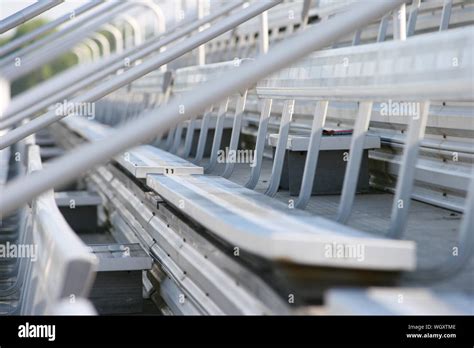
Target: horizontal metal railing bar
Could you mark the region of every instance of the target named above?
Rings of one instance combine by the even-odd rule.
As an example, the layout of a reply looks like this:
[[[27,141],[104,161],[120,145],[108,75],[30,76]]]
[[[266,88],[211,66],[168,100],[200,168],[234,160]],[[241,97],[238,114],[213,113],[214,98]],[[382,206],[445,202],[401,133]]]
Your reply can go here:
[[[60,25],[76,18],[80,15],[103,3],[106,0],[92,0],[84,5],[50,22],[45,24],[37,29],[22,36],[0,47],[0,56],[3,56],[8,53],[30,42]]]
[[[23,9],[0,21],[0,34],[1,34],[39,15],[48,10],[61,4],[65,0],[49,0],[45,1],[39,1]]]
[[[109,19],[124,12],[131,7],[140,6],[151,10],[156,18],[156,35],[160,31],[165,31],[165,19],[160,7],[151,0],[136,1],[138,2],[131,1],[127,2],[113,1],[108,3],[100,10],[98,14],[94,14],[78,21],[58,32],[53,33],[42,39],[37,41],[10,55],[0,62],[0,66],[5,70],[4,74],[10,79],[16,78],[22,76],[38,67],[43,63],[50,61],[70,48],[81,39],[83,38],[85,33],[95,31]],[[27,68],[24,67],[20,69],[16,66],[12,64],[18,57],[27,62]],[[63,40],[59,44],[53,40],[59,39]],[[39,49],[33,57],[32,51]],[[91,23],[84,25],[89,20]]]
[[[129,7],[131,3],[109,2],[102,10],[100,14],[93,16],[89,16],[72,24],[60,31],[51,34],[35,42],[16,52],[14,52],[0,61],[1,74],[8,80],[13,80],[21,77],[41,66],[41,65],[50,61],[72,48],[74,44],[80,42],[87,33],[91,33],[99,28],[112,18],[118,15]],[[21,58],[21,67],[15,66],[15,58]],[[91,22],[86,24],[83,22]]]

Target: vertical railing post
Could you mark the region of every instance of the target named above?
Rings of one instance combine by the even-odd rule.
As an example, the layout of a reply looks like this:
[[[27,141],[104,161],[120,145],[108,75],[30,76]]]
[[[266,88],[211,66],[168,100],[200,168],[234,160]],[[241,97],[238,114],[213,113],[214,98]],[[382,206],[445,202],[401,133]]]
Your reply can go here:
[[[441,19],[440,28],[439,26],[439,31],[447,30],[449,26],[449,23],[451,14],[452,4],[452,0],[445,0],[443,6],[442,14]]]
[[[250,178],[245,185],[245,187],[250,189],[254,189],[258,182],[260,176],[262,164],[267,131],[271,113],[273,99],[265,99],[263,102],[258,128],[254,153],[253,166],[251,170]]]
[[[260,27],[259,40],[260,54],[263,54],[267,53],[269,46],[268,22],[268,11],[264,11],[260,16]]]
[[[295,208],[304,209],[311,198],[316,171],[324,126],[327,114],[328,106],[328,100],[318,102],[314,115],[308,147],[306,154],[306,158],[302,181],[298,198],[295,204]]]
[[[197,52],[197,64],[200,65],[205,65],[206,63],[206,57],[205,44],[204,44],[200,46],[199,45]],[[205,14],[204,1],[206,0],[198,0],[197,3],[198,20],[204,18]],[[199,31],[205,30],[205,26],[199,27]]]
[[[3,118],[3,114],[10,100],[10,83],[8,80],[4,79],[0,76],[0,120]]]
[[[411,196],[416,174],[416,164],[421,142],[424,136],[428,117],[430,103],[427,101],[422,103],[419,114],[411,117],[407,134],[402,162],[399,170],[394,200],[392,208],[391,221],[388,235],[392,238],[399,238],[402,234],[406,226],[411,202]]]
[[[269,184],[265,193],[267,195],[273,197],[277,192],[279,188],[280,184],[281,177],[285,160],[285,156],[287,152],[287,142],[292,119],[294,110],[295,100],[291,99],[289,100],[285,100],[284,104],[281,118],[277,144],[275,150],[272,170]]]
[[[397,11],[394,11],[393,18],[393,36],[394,40],[406,40],[407,35],[406,26],[406,5],[404,2]]]
[[[359,103],[359,109],[356,118],[349,151],[349,160],[346,168],[341,196],[336,220],[342,223],[346,223],[351,214],[357,188],[358,181],[366,137],[366,134],[369,126],[373,103],[372,101],[364,101]]]
[[[103,26],[103,29],[110,33],[114,38],[115,42],[115,52],[118,53],[122,53],[124,49],[124,45],[123,36],[122,32],[116,27],[113,25],[108,23]]]

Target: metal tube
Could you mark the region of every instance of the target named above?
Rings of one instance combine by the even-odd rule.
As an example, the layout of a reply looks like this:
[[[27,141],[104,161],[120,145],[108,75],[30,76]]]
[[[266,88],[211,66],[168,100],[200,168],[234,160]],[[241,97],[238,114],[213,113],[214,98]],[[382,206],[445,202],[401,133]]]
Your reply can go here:
[[[301,28],[303,29],[307,26],[309,19],[309,13],[311,5],[311,0],[304,0],[301,17]]]
[[[266,54],[264,53],[268,52],[269,45],[268,24],[268,12],[266,11],[261,14],[260,19],[260,27],[261,25],[259,36],[260,49],[260,53]]]
[[[213,109],[213,105],[210,105],[209,107],[203,115],[200,125],[200,130],[196,152],[193,162],[197,164],[202,161],[204,154],[205,149],[208,135],[208,132],[211,115]],[[165,148],[169,148],[168,140],[171,143],[172,134],[174,133],[170,132],[166,143],[165,144]]]
[[[82,43],[72,50],[73,53],[77,55],[76,51],[79,51],[81,56],[80,60],[81,62],[85,62],[85,61],[89,62],[93,61],[93,54],[91,50],[88,46],[83,43]],[[5,121],[7,124],[5,128],[11,126],[10,122],[14,118],[8,118],[8,119],[0,123],[1,126]],[[0,129],[4,128],[0,126]]]
[[[132,36],[132,30],[134,29],[124,23],[123,22],[119,24],[122,28],[121,30],[122,30],[124,38],[124,43],[126,48],[129,49],[132,47],[133,47]],[[114,24],[116,23],[115,21]]]
[[[124,48],[124,42],[122,33],[118,28],[111,24],[108,23],[104,25],[103,29],[108,32],[114,37],[115,43],[115,52],[118,53],[122,53]]]
[[[85,32],[91,32],[97,30],[97,25],[92,27],[84,27],[85,23],[91,21],[97,23],[98,20],[97,15],[92,15],[74,23],[60,31],[52,34],[10,55],[0,62],[1,67],[6,67],[17,57],[22,57],[22,59],[27,59],[26,55],[31,53],[35,49],[39,48],[47,52],[51,50],[51,46],[55,43],[51,42],[71,32],[78,31],[78,34],[81,38]],[[165,18],[160,7],[151,1],[129,2],[112,1],[100,9],[100,16],[106,16],[108,19],[120,13],[125,12],[126,8],[138,6],[145,7],[152,11],[156,19],[155,24],[156,24],[155,33],[164,32],[165,30]],[[54,54],[49,53],[53,58],[63,52],[63,51]],[[112,8],[119,6],[121,10],[114,9]],[[101,23],[105,23],[106,20]],[[65,37],[63,40],[67,40]]]
[[[78,49],[83,52],[82,53],[87,63],[91,62],[92,60],[91,56],[91,52],[89,48],[83,43],[79,43],[81,44],[77,45],[77,49]],[[2,129],[1,125],[0,128],[1,129]],[[6,120],[9,121],[10,119]]]
[[[40,39],[17,51],[9,55],[1,60],[0,63],[1,68],[4,69],[14,61],[16,57],[20,57],[24,58],[33,51],[39,48],[47,47],[48,49],[52,48],[54,44],[58,44],[54,40],[60,38],[68,33],[78,29],[84,28],[87,22],[92,21],[98,17],[95,13],[91,13],[91,14],[72,23],[65,28]],[[121,3],[113,1],[113,2],[107,3],[100,7],[97,11],[101,11],[102,13],[107,12],[118,6]],[[82,30],[82,35],[84,35],[86,31]]]
[[[191,33],[205,23],[209,23],[233,10],[242,4],[240,0],[230,4],[221,10],[199,21],[194,22],[174,30],[171,34],[159,40],[151,39],[138,47],[133,48],[126,51],[122,54],[114,56],[109,59],[103,60],[90,67],[86,70],[82,67],[76,67],[77,74],[72,73],[64,73],[35,87],[30,91],[26,92],[15,98],[4,113],[4,118],[9,118],[3,122],[0,122],[0,129],[11,126],[24,118],[32,115],[50,105],[56,101],[66,97],[95,82],[123,67],[123,59],[128,58],[130,62],[140,59],[158,50],[166,45],[179,39]],[[68,74],[67,78],[63,78],[63,74]],[[51,103],[46,101],[52,99]],[[49,87],[44,87],[46,83]]]
[[[8,17],[0,22],[0,34],[1,34],[33,18],[54,7],[65,1],[63,0],[48,0],[46,1],[39,1],[29,6],[24,9],[19,11]]]
[[[110,44],[108,38],[104,35],[100,33],[97,33],[92,36],[93,37],[91,38],[97,42],[99,42],[102,47],[101,49],[102,57],[107,57],[110,55],[111,47],[110,49]]]
[[[84,64],[90,62],[89,56],[91,52],[90,51],[85,44],[80,44],[72,50],[72,54],[73,53],[77,56],[78,60],[78,64]],[[0,122],[0,129],[2,129],[2,125],[1,127],[2,122]],[[12,120],[11,119],[10,117],[7,121],[8,121]]]
[[[104,8],[100,16],[92,17],[92,22],[85,26],[78,22],[68,27],[63,31],[52,34],[42,40],[40,40],[25,48],[29,53],[33,48],[42,47],[34,55],[30,53],[27,57],[22,58],[22,69],[14,66],[7,67],[12,59],[24,55],[25,51],[16,52],[6,58],[6,64],[2,64],[2,68],[5,68],[4,74],[7,79],[12,80],[20,77],[34,70],[43,64],[52,60],[72,47],[77,42],[81,41],[85,33],[96,31],[102,25],[115,16],[125,11],[127,8],[137,6],[145,6],[152,9],[155,14],[160,13],[157,6],[147,1],[145,2],[129,2],[125,3],[117,2],[111,2],[109,7],[116,7],[111,10]],[[55,42],[51,42],[59,37],[65,42],[59,45]],[[58,45],[56,46],[53,50],[51,45]],[[64,32],[70,32],[65,35]]]
[[[4,109],[8,104],[10,101],[10,96],[11,94],[10,89],[10,85],[9,81],[4,79],[0,76],[0,121],[3,117]],[[0,213],[0,218],[2,215],[0,211]]]
[[[381,19],[378,32],[377,38],[376,42],[381,42],[385,41],[386,34],[387,30],[389,17],[386,15]]]
[[[208,164],[204,166],[205,173],[209,173],[213,171],[217,163],[218,153],[221,145],[224,123],[226,114],[227,114],[229,102],[229,96],[221,102],[217,115],[216,123],[214,129],[214,136],[211,151],[211,156]]]
[[[39,40],[19,51],[14,53],[2,60],[1,67],[3,75],[8,79],[13,80],[23,76],[57,57],[68,50],[83,39],[85,35],[93,32],[112,18],[126,9],[131,4],[125,3],[125,4],[114,2],[108,4],[116,6],[109,11],[93,17],[90,24],[85,25],[81,22],[77,22],[69,26],[63,30],[52,34]],[[16,57],[20,57],[22,62],[21,70],[10,62]],[[30,51],[39,47],[34,53]]]
[[[140,27],[137,20],[131,16],[126,14],[125,14],[121,16],[127,23],[132,28],[133,34],[133,42],[134,46],[138,46],[142,43],[145,36]]]
[[[5,186],[4,192],[0,197],[0,210],[5,215],[24,204],[37,195],[55,186],[67,183],[97,165],[101,164],[120,153],[148,139],[154,138],[157,133],[162,134],[174,126],[198,113],[202,113],[209,105],[214,104],[233,93],[251,87],[258,81],[266,76],[279,70],[314,51],[327,46],[336,40],[360,28],[401,4],[403,0],[388,0],[375,2],[369,7],[354,5],[344,15],[336,16],[321,24],[317,24],[312,27],[277,45],[268,54],[259,57],[253,62],[228,73],[225,78],[203,84],[197,89],[185,94],[182,99],[170,101],[167,105],[160,108],[160,117],[156,117],[156,112],[149,112],[134,122],[123,126],[111,132],[108,137],[89,144],[82,145],[72,150],[66,155],[50,162],[47,168],[30,176],[14,180]],[[262,13],[266,8],[260,0],[257,5],[250,6],[246,10],[258,7]],[[184,113],[180,113],[180,106],[184,104]],[[266,7],[273,7],[274,3]],[[236,15],[241,15],[242,11]]]
[[[202,45],[198,47],[197,54],[197,65],[205,65],[206,58],[205,45]],[[204,16],[204,0],[198,0],[197,3],[197,16],[198,20],[203,18]],[[202,27],[198,29],[201,31],[205,29],[206,28]]]
[[[103,0],[93,0],[76,9],[71,12],[60,17],[40,27],[35,30],[24,35],[18,38],[13,41],[6,44],[0,48],[0,57],[14,50],[19,48],[27,43],[32,41],[44,34],[64,23],[70,20],[74,19],[78,16],[99,5],[105,1]]]
[[[157,56],[134,67],[102,84],[97,86],[71,101],[72,103],[77,102],[81,103],[86,102],[92,102],[127,84],[140,77],[177,58],[204,43],[222,34],[240,24],[254,17],[259,14],[265,9],[272,7],[281,2],[281,0],[263,1],[258,5],[249,7],[218,23],[202,32],[200,32]],[[0,139],[0,150],[43,128],[61,119],[67,115],[58,114],[53,110],[9,132]]]
[[[160,6],[155,3],[151,0],[143,0],[134,4],[137,5],[146,7],[153,12],[153,16],[154,15],[156,20],[155,23],[155,35],[158,35],[160,33],[164,33],[166,30],[166,19]]]
[[[82,64],[85,63],[85,62],[87,58],[86,58],[82,49],[78,47],[77,47],[73,49],[72,52],[76,57],[77,58],[77,62],[78,64]]]
[[[448,28],[451,14],[452,6],[452,0],[445,0],[443,6],[441,21],[439,29],[439,31],[447,30]]]
[[[303,209],[307,206],[312,194],[314,179],[318,161],[324,124],[326,120],[328,107],[328,101],[319,101],[314,114],[311,131],[303,174],[299,195],[295,205],[296,208]]]
[[[292,119],[294,108],[295,100],[285,100],[283,106],[278,135],[278,140],[274,156],[271,175],[268,186],[265,192],[265,194],[272,197],[275,195],[279,188],[286,150],[287,142],[290,126]]]
[[[254,156],[253,160],[254,164],[251,170],[250,176],[245,186],[245,187],[250,189],[254,189],[258,182],[261,173],[261,169],[267,131],[271,113],[272,103],[273,103],[272,99],[264,99],[262,105],[260,118],[258,126],[258,130],[255,143]]]
[[[101,53],[101,51],[99,45],[94,40],[87,38],[83,40],[83,43],[90,49],[92,56],[92,61],[99,60]]]
[[[398,11],[395,11],[393,15],[393,36],[394,40],[406,40],[407,35],[406,26],[406,4],[402,4]]]
[[[411,6],[407,26],[407,37],[411,36],[415,33],[417,17],[418,15],[419,8],[421,4],[421,0],[414,0]]]
[[[420,148],[421,141],[424,137],[428,118],[430,103],[427,101],[422,103],[420,110],[420,115],[411,118],[409,124],[407,138],[406,138],[404,151],[400,167],[392,208],[390,225],[388,235],[391,238],[399,239],[406,228],[411,202],[411,196],[416,173],[416,163]]]
[[[239,95],[237,100],[234,114],[233,119],[234,119],[232,129],[231,137],[229,145],[229,153],[234,152],[238,150],[240,136],[241,132],[243,115],[248,91],[247,90],[240,95]],[[225,168],[222,174],[223,178],[229,178],[232,174],[234,170],[235,166],[235,162],[230,160],[231,161],[227,161]]]
[[[360,170],[364,149],[364,145],[372,111],[373,105],[373,101],[364,101],[359,103],[358,113],[356,118],[350,144],[349,160],[346,166],[342,191],[336,219],[339,222],[345,224],[349,218],[351,213],[355,197]]]

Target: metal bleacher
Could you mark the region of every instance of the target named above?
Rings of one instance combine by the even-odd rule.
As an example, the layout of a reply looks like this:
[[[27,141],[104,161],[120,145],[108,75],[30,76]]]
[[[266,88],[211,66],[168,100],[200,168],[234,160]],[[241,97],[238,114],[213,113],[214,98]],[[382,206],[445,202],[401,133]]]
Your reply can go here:
[[[194,19],[130,45],[121,52],[107,53],[103,46],[96,61],[85,62],[7,101],[0,122],[0,179],[1,241],[38,246],[37,261],[0,259],[0,312],[8,314],[96,314],[88,299],[99,263],[82,236],[78,237],[61,214],[53,194],[71,182],[100,196],[98,225],[107,230],[99,236],[113,244],[134,245],[153,260],[151,268],[143,270],[143,290],[162,314],[228,314],[429,315],[474,314],[474,234],[473,119],[474,87],[474,3],[460,0],[387,0],[372,4],[351,0],[323,0],[315,1],[257,1],[214,4],[207,17]],[[49,133],[56,158],[43,163],[34,134]],[[79,110],[57,113],[57,103],[65,98],[75,105],[94,104],[94,113]],[[7,56],[0,59],[0,82],[9,81],[13,75]],[[72,50],[76,41],[74,31],[66,33]],[[84,39],[96,29],[76,35]]]
[[[92,285],[96,264],[96,260],[71,229],[59,211],[54,199],[53,191],[49,191],[33,200],[30,205],[5,219],[2,226],[2,240],[4,247],[10,251],[2,262],[2,287],[0,291],[2,314],[21,314],[25,315],[54,314],[62,306],[60,301],[67,301],[70,311],[64,310],[64,314],[71,314],[80,307],[84,309],[82,314],[94,314],[95,312],[86,299]],[[24,159],[17,167],[17,172],[25,171],[29,174],[42,169],[39,147],[35,144],[34,137],[32,136],[19,145],[16,155]]]

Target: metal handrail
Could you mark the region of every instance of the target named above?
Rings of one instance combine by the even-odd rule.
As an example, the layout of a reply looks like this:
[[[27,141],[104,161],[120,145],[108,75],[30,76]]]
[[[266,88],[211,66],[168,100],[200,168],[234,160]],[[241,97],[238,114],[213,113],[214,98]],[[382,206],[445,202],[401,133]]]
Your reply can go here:
[[[130,7],[143,6],[152,10],[160,24],[160,31],[165,29],[163,22],[164,17],[159,6],[149,1],[142,1],[140,2],[126,2],[128,3],[113,2],[109,3],[107,8],[103,8],[102,12],[99,16],[95,17],[90,16],[82,21],[79,21],[58,32],[52,34],[22,49],[18,52],[15,52],[0,62],[2,69],[2,73],[7,80],[14,80],[34,70],[42,64],[47,63],[68,50],[83,38],[85,33],[91,33],[110,20]],[[10,66],[13,60],[18,57],[22,57],[22,67],[20,70],[15,66]],[[85,27],[83,22],[92,21]],[[61,38],[61,43],[58,44],[55,40]],[[33,55],[32,51],[39,47],[39,49]]]
[[[236,26],[259,14],[267,9],[277,5],[282,0],[276,0],[272,1],[263,1],[257,4],[250,6],[207,29],[185,40],[181,43],[158,55],[153,57],[139,65],[131,68],[125,72],[106,81],[71,101],[72,102],[89,102],[97,100],[115,90],[177,58],[206,42],[218,36]],[[11,131],[0,139],[0,149],[4,148],[50,124],[59,120],[68,115],[59,115],[53,110],[40,117],[35,119]]]
[[[66,97],[118,70],[124,68],[124,59],[128,59],[130,63],[143,58],[161,49],[166,45],[183,37],[191,33],[205,23],[211,22],[237,8],[242,4],[243,0],[237,0],[224,7],[220,10],[198,21],[172,29],[170,34],[163,37],[159,40],[154,39],[149,39],[141,45],[132,49],[127,49],[122,53],[101,61],[85,69],[81,67],[76,68],[77,74],[73,76],[74,72],[68,72],[66,79],[62,74],[14,98],[3,114],[3,118],[0,122],[0,130],[8,127],[38,112],[57,101]],[[44,87],[46,83],[49,87]],[[52,96],[46,100],[45,100],[48,96]]]
[[[111,24],[108,23],[104,25],[102,29],[108,32],[114,37],[115,43],[115,52],[118,53],[122,53],[124,49],[124,41],[122,32],[115,26]]]
[[[39,1],[23,9],[0,21],[0,34],[18,26],[27,21],[60,4],[65,0],[49,0],[47,1]]]
[[[18,57],[25,57],[35,50],[45,47],[49,50],[57,44],[55,40],[62,37],[68,33],[78,29],[82,29],[82,36],[87,33],[85,26],[88,22],[94,21],[97,17],[92,14],[90,14],[84,18],[80,18],[62,30],[52,33],[26,46],[15,52],[14,52],[0,60],[0,67],[3,71],[8,66]],[[112,11],[121,4],[118,2],[109,2],[100,7],[101,16],[110,15],[110,11]]]
[[[24,35],[18,38],[13,41],[6,44],[0,48],[0,57],[38,38],[42,35],[64,23],[68,21],[76,18],[80,15],[86,12],[103,3],[105,0],[93,0],[78,8],[40,27],[35,30]]]

